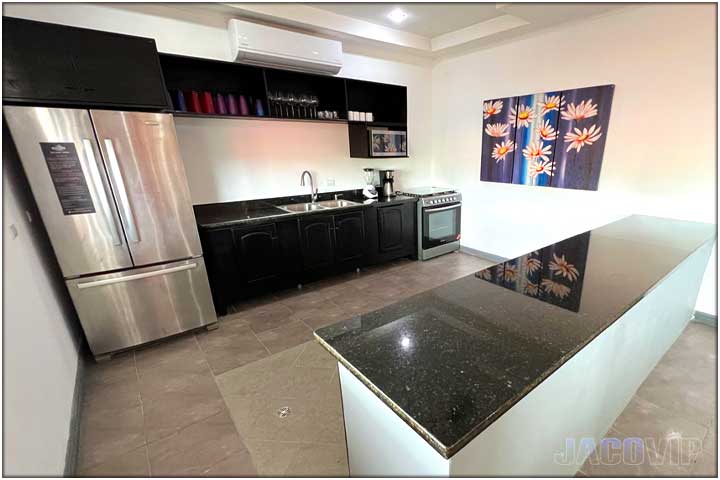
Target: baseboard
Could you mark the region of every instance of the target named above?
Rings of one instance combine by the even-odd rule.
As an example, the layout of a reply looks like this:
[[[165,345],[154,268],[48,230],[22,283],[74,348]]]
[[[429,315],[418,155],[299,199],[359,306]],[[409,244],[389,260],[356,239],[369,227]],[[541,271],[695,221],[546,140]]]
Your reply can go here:
[[[88,361],[84,349],[80,348],[78,354],[78,360],[72,406],[68,440],[66,451],[66,456],[64,477],[77,477],[77,471],[76,473],[78,458],[80,427],[80,415],[84,389],[84,383],[86,363]]]
[[[695,311],[693,317],[693,321],[707,325],[712,327],[717,328],[718,324],[718,320],[717,316],[702,312],[698,311]]]
[[[474,256],[479,257],[498,263],[504,262],[509,259],[504,257],[485,252],[461,245],[459,250],[463,253]]]

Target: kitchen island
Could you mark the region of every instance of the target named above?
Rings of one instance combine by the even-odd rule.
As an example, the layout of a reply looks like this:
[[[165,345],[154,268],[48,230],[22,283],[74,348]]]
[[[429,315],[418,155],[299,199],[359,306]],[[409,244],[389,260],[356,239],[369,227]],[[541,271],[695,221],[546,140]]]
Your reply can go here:
[[[660,358],[680,334],[692,316],[699,287],[715,237],[715,225],[634,215],[497,265],[387,307],[315,331],[317,340],[338,359],[351,476],[574,475],[591,451],[567,451],[567,447],[601,439]]]

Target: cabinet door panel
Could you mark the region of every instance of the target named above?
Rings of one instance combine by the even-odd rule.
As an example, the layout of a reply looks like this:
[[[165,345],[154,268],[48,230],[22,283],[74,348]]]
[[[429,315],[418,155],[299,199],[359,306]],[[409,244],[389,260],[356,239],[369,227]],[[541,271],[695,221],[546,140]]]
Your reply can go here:
[[[363,212],[354,212],[335,216],[335,230],[336,258],[339,263],[357,261],[363,258],[365,249],[365,234]]]
[[[214,304],[219,315],[224,315],[227,311],[227,307],[240,298],[240,289],[237,280],[240,274],[237,265],[232,229],[212,229],[202,231],[200,235]]]
[[[278,239],[276,233],[275,224],[246,229],[237,229],[234,234],[238,266],[245,284],[252,284],[272,279],[280,275],[280,260]]]
[[[3,17],[3,96],[5,100],[20,102],[41,102],[59,104],[105,105],[110,106],[136,106],[157,109],[168,108],[167,99],[155,42],[151,39],[8,17]]]
[[[303,263],[304,269],[309,271],[325,269],[332,267],[334,263],[335,251],[333,232],[333,217],[329,216],[316,216],[305,219],[300,222],[300,226],[302,239],[302,247]]]
[[[411,227],[404,224],[403,213],[403,204],[398,206],[380,207],[378,210],[378,225],[379,247],[380,252],[383,253],[402,249],[404,245],[405,229]]]

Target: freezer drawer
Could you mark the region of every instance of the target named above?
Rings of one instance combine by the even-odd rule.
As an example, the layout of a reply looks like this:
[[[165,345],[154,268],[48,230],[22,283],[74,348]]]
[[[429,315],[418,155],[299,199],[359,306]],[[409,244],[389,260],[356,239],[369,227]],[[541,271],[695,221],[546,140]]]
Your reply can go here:
[[[66,282],[93,354],[97,356],[134,346],[213,323],[217,321],[212,301],[205,267],[202,257],[155,266],[70,280]]]

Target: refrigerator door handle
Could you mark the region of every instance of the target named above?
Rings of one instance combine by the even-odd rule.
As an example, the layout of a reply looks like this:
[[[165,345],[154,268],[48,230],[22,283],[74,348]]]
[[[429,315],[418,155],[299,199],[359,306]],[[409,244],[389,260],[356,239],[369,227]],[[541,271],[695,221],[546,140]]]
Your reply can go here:
[[[138,232],[126,189],[113,144],[111,139],[106,138],[104,141],[108,155],[108,159],[110,164],[110,174],[112,177],[118,193],[118,200],[123,217],[129,241],[136,243],[140,241]]]
[[[87,169],[98,198],[102,212],[107,222],[112,239],[112,243],[118,246],[123,244],[119,234],[118,227],[108,199],[108,193],[100,175],[96,158],[95,156],[92,142],[88,139],[83,139],[82,141],[85,152],[88,159]]]
[[[99,280],[81,283],[76,284],[78,289],[83,289],[120,283],[173,273],[181,271],[193,269],[197,267],[197,263],[190,263],[184,265],[163,269],[132,275]]]

